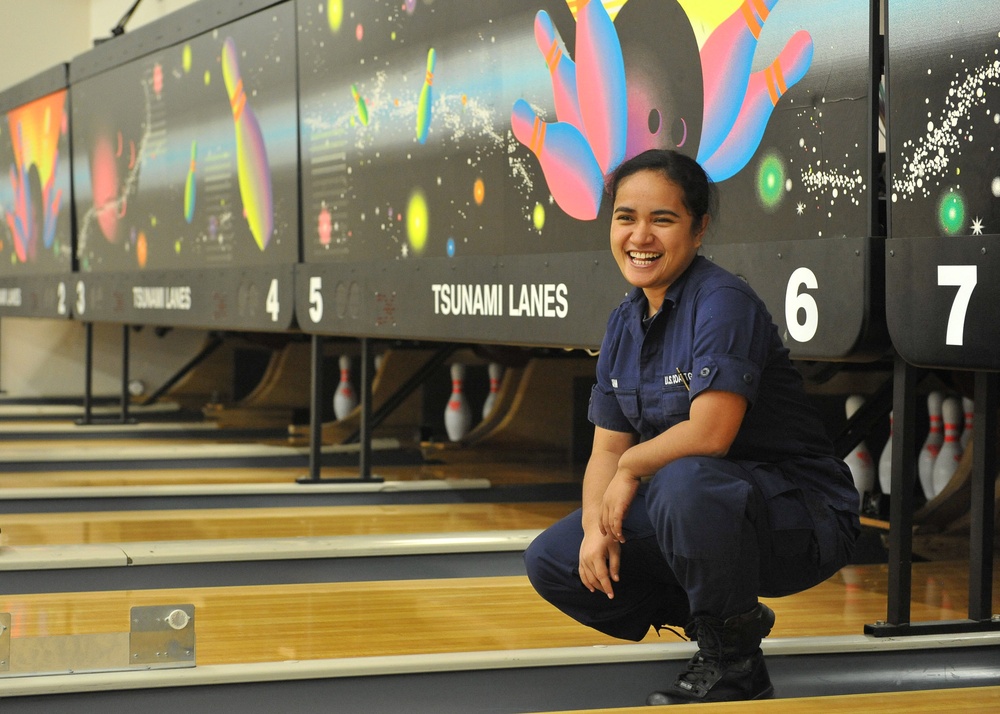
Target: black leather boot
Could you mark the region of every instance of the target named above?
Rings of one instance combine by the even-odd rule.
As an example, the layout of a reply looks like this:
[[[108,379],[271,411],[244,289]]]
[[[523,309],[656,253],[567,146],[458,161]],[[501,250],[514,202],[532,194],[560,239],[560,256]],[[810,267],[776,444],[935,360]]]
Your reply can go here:
[[[651,694],[647,699],[647,705],[657,705],[708,702],[738,701],[769,698],[774,694],[760,646],[761,639],[769,634],[775,620],[774,611],[760,603],[750,611],[724,620],[707,616],[696,616],[684,630],[689,638],[698,642],[699,650],[669,688]]]

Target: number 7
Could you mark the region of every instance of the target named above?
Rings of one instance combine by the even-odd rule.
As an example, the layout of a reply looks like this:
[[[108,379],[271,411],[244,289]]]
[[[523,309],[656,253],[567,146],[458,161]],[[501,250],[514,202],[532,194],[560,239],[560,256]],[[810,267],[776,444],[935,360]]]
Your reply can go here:
[[[950,313],[946,331],[946,345],[964,345],[964,331],[967,309],[973,292],[977,284],[977,265],[954,265],[952,266],[938,266],[938,286],[955,286],[959,288],[955,296]]]

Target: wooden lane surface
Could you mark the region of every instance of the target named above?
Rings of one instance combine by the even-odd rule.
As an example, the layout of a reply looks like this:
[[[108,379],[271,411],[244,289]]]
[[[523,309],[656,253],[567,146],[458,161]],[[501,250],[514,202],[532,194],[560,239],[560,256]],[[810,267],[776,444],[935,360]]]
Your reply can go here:
[[[778,699],[754,702],[738,702],[698,705],[698,714],[859,714],[878,711],[882,714],[949,714],[953,712],[977,712],[1000,711],[1000,687],[973,687],[967,688],[829,696],[810,698],[798,698]],[[652,714],[677,710],[673,708],[661,706],[561,711],[560,714]]]
[[[222,664],[332,658],[622,644],[571,620],[540,599],[523,576],[183,589],[14,595],[0,597],[0,612],[10,612],[13,638],[127,632],[130,607],[140,605],[194,604],[195,610],[198,664]],[[879,566],[852,566],[847,581],[839,575],[803,593],[767,601],[778,615],[771,638],[814,636],[861,635],[864,624],[886,617],[885,572]],[[914,565],[915,582],[935,581],[937,590],[915,586],[912,621],[951,620],[967,617],[959,593],[965,589],[967,578],[960,564],[922,563]],[[645,642],[671,642],[674,635],[664,630],[661,639],[652,631]],[[994,609],[1000,609],[1000,588],[994,583]],[[955,592],[945,607],[943,592]]]
[[[233,509],[162,510],[15,514],[0,515],[0,545],[13,546],[112,543],[183,540],[304,537],[531,529],[545,528],[576,508],[577,503],[555,502],[530,503],[476,503],[301,507]]]
[[[0,496],[5,488],[46,488],[162,485],[275,483],[294,484],[297,479],[308,475],[302,467],[272,467],[224,468],[173,469],[107,470],[0,472]],[[474,464],[423,464],[408,466],[375,466],[374,475],[389,481],[437,480],[485,478],[495,485],[507,485],[577,482],[583,475],[577,468],[549,463],[495,463],[481,462]],[[321,476],[325,479],[356,478],[358,474],[356,467],[323,467]],[[4,446],[0,443],[0,456]]]

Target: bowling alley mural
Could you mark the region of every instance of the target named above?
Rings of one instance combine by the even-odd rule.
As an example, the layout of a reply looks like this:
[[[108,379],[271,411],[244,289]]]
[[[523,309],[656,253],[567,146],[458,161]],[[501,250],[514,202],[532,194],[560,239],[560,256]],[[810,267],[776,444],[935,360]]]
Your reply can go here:
[[[59,90],[10,110],[0,123],[0,166],[6,170],[6,176],[0,180],[0,275],[20,275],[55,271],[69,271],[71,254],[69,143],[66,90]]]
[[[892,213],[892,237],[961,236],[1000,234],[1000,18],[1000,7],[995,3],[968,3],[955,0],[891,2],[889,25],[890,70],[889,75],[891,164],[890,206]]]
[[[298,256],[297,157],[295,110],[295,32],[293,7],[287,5],[252,16],[72,84],[73,126],[79,268],[83,271],[167,270],[294,263]]]
[[[723,213],[710,240],[732,243],[868,235],[869,152],[868,1],[860,0],[519,0],[468,3],[455,0],[375,0],[367,2],[301,0],[298,5],[299,26],[303,229],[306,261],[412,260],[600,251],[606,249],[608,208],[602,200],[605,177],[624,159],[654,146],[675,149],[697,158],[721,188]]]

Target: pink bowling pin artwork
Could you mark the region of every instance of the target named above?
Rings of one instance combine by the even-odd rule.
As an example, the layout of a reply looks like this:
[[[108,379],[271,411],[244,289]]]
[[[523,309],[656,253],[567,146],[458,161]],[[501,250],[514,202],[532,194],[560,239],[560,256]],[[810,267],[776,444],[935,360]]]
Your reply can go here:
[[[540,119],[522,98],[515,102],[512,112],[511,125],[515,137],[536,155],[554,200],[568,215],[581,220],[592,220],[598,215],[603,188],[603,174],[591,148],[583,134],[572,124],[565,122],[548,123]]]
[[[583,0],[577,5],[576,20],[576,56],[577,94],[587,139],[603,173],[609,172],[624,159],[627,134],[627,98],[624,62],[618,36],[611,18],[600,0]]]
[[[273,200],[270,171],[263,135],[257,117],[247,102],[246,92],[240,72],[235,41],[229,36],[223,44],[221,59],[224,79],[230,101],[236,133],[236,153],[239,187],[245,215],[252,235],[260,250],[264,250],[269,243],[274,229]]]
[[[564,44],[547,11],[541,10],[536,15],[534,29],[536,42],[546,61],[552,80],[552,88],[557,120],[570,123],[583,132],[584,127],[577,94],[576,66],[568,54]]]
[[[524,100],[517,100],[512,111],[512,129],[516,138],[537,156],[553,199],[569,216],[582,220],[593,220],[599,212],[604,175],[624,160],[627,137],[627,97],[623,56],[616,30],[607,11],[599,0],[581,0],[576,9],[576,61],[568,56],[549,15],[543,11],[535,15],[535,39],[551,74],[557,122],[546,122],[539,118]]]
[[[714,153],[707,157],[700,148],[698,159],[712,179],[718,183],[732,176],[745,166],[758,147],[774,108],[782,95],[803,77],[811,64],[813,53],[813,42],[808,32],[799,31],[791,38],[777,58],[766,68],[751,75],[744,100],[736,120],[725,139]]]
[[[433,75],[436,64],[436,52],[432,47],[428,52],[427,58],[425,79],[419,96],[416,119],[416,137],[420,144],[424,144],[427,138],[432,115],[433,93]]]
[[[704,115],[699,152],[699,158],[711,156],[719,148],[736,121],[748,85],[752,63],[762,28],[777,0],[744,0],[738,9],[715,29],[702,46],[701,55],[704,101]]]

